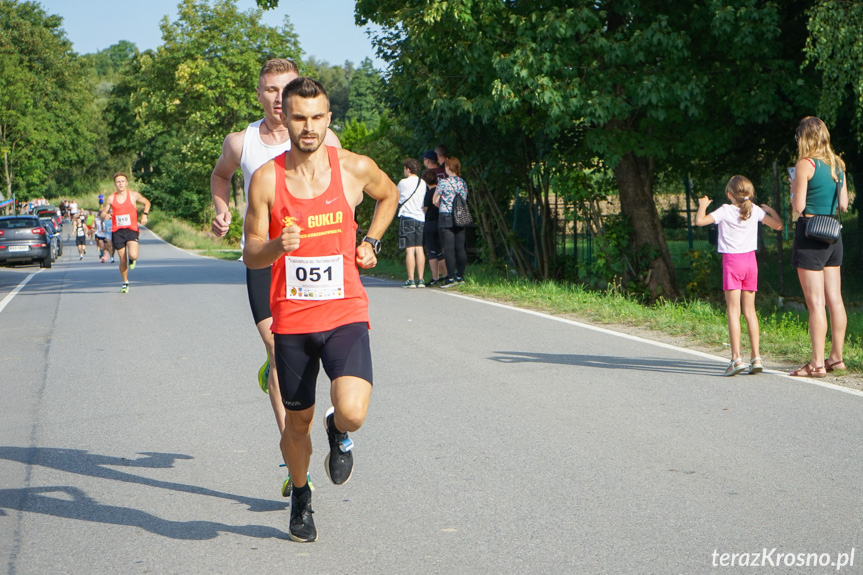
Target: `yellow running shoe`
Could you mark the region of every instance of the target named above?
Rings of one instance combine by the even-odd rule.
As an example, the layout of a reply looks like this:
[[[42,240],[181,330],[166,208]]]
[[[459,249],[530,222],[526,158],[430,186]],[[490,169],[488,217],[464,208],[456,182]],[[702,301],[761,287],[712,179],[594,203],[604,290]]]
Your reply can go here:
[[[261,388],[264,393],[268,393],[268,380],[270,369],[269,356],[258,372],[258,381]]]
[[[290,497],[293,487],[290,476],[289,474],[283,483],[282,488],[282,493],[283,497]],[[307,473],[307,482],[312,492],[315,489],[310,477],[310,473]]]

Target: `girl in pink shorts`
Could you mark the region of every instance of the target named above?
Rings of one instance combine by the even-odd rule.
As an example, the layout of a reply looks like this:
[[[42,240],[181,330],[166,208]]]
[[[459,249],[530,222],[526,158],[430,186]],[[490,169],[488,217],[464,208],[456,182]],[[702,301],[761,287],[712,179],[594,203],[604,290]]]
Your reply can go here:
[[[753,184],[744,176],[736,175],[731,178],[724,191],[732,204],[724,204],[709,215],[706,210],[711,201],[708,197],[700,198],[695,223],[699,226],[718,224],[718,250],[722,255],[723,288],[728,312],[728,324],[732,356],[731,361],[723,376],[734,376],[748,368],[741,358],[740,346],[741,332],[740,318],[742,301],[742,313],[746,320],[751,347],[751,361],[748,366],[750,375],[759,373],[764,369],[759,353],[759,328],[755,305],[758,271],[756,258],[758,222],[762,222],[776,230],[783,230],[783,223],[776,211],[766,205],[757,206],[753,202],[755,192]]]

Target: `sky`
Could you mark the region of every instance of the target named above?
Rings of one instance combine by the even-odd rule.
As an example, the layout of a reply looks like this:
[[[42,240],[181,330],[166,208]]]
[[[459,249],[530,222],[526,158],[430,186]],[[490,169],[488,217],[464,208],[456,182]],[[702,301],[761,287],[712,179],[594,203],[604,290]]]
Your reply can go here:
[[[63,16],[63,27],[76,52],[80,54],[93,53],[106,48],[123,39],[132,42],[141,50],[154,49],[161,44],[160,20],[166,13],[171,21],[176,21],[178,0],[37,0],[48,13]],[[370,39],[362,28],[354,25],[354,0],[281,0],[278,8],[264,12],[262,19],[264,24],[275,27],[281,27],[285,15],[289,15],[306,57],[313,56],[318,60],[341,66],[346,60],[358,65],[366,57],[371,58],[376,69],[386,68],[384,62],[377,58]],[[237,0],[236,4],[242,12],[257,7],[254,0]]]

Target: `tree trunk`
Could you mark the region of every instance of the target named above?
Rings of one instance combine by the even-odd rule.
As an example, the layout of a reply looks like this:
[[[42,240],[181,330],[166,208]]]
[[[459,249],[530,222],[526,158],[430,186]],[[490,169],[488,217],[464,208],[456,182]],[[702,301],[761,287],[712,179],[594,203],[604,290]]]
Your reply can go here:
[[[679,296],[673,265],[665,239],[655,201],[652,195],[653,169],[652,158],[637,157],[633,152],[627,152],[615,168],[614,173],[620,194],[621,210],[628,220],[633,231],[632,243],[636,251],[644,246],[658,249],[658,253],[648,263],[647,277],[643,280],[653,298],[661,297],[672,298]]]

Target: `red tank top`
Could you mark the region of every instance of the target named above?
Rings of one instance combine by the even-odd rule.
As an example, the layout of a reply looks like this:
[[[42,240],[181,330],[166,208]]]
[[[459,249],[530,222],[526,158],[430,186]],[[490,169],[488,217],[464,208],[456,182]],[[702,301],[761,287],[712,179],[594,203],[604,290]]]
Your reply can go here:
[[[120,229],[130,229],[135,231],[139,231],[137,213],[137,209],[131,197],[131,191],[126,190],[126,201],[121,203],[117,201],[117,194],[115,193],[111,196],[112,219],[112,233]]]
[[[360,279],[356,261],[356,225],[353,212],[344,194],[337,148],[326,146],[331,171],[331,182],[324,193],[312,199],[301,199],[293,196],[287,188],[284,175],[286,153],[275,157],[276,188],[269,229],[270,238],[279,237],[284,226],[290,223],[298,225],[301,231],[299,248],[281,257],[273,264],[270,300],[273,319],[272,332],[280,334],[300,334],[322,332],[355,322],[369,322],[367,295]]]

